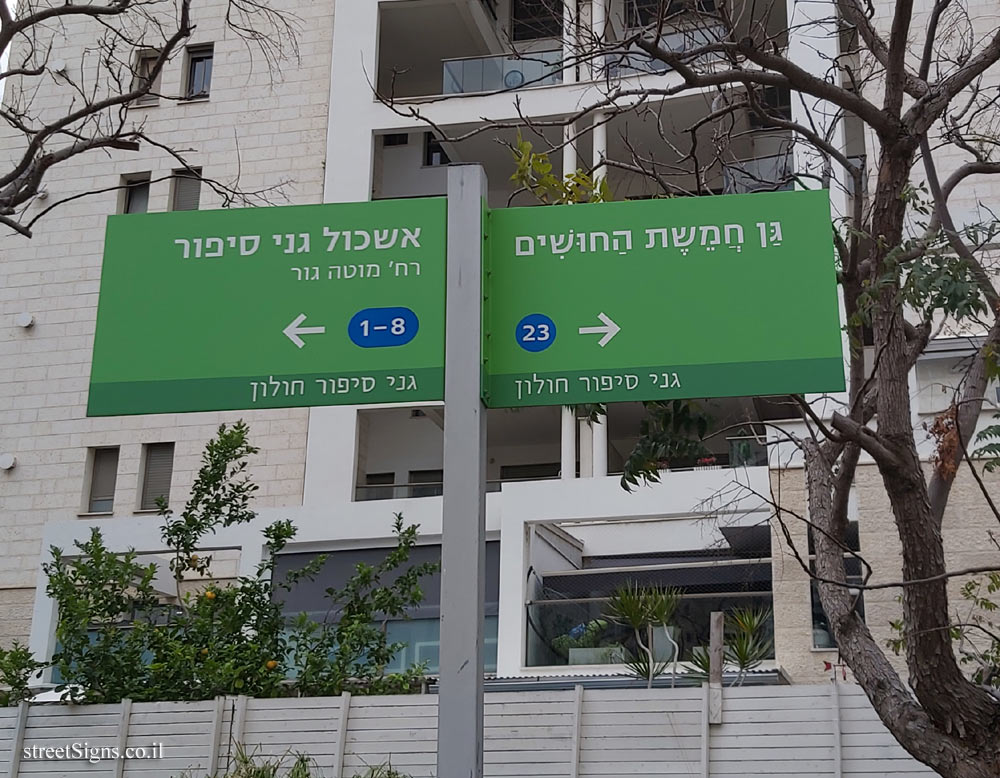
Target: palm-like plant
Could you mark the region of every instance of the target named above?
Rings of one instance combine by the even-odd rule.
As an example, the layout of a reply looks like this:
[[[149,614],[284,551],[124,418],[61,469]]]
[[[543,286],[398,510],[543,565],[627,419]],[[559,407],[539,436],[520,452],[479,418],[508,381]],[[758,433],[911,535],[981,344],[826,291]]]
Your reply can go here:
[[[651,688],[653,679],[663,673],[668,663],[656,661],[653,650],[653,639],[655,630],[661,627],[674,648],[673,659],[675,665],[677,660],[677,647],[667,629],[675,613],[681,594],[679,589],[660,587],[641,587],[637,582],[628,582],[617,588],[609,600],[607,618],[615,623],[632,629],[635,637],[636,653],[631,652],[625,665],[635,676],[646,680],[647,688]]]

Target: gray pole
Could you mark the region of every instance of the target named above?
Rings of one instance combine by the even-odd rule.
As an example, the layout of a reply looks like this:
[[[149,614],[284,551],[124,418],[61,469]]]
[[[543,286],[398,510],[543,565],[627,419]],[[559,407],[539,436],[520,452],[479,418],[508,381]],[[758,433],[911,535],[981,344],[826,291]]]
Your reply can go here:
[[[487,178],[479,165],[455,165],[448,168],[444,461],[440,642],[440,692],[439,697],[437,778],[481,778],[483,771],[483,629],[485,586],[485,472],[486,413],[480,396],[483,215]]]

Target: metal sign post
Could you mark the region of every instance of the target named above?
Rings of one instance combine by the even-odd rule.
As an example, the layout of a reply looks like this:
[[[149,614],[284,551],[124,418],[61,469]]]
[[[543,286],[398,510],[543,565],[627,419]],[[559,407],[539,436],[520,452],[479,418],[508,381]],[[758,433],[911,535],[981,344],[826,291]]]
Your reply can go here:
[[[458,165],[448,168],[444,463],[440,646],[440,677],[437,778],[481,778],[483,771],[483,629],[485,586],[485,476],[486,412],[480,393],[482,323],[481,319],[483,223],[487,178],[479,165]]]

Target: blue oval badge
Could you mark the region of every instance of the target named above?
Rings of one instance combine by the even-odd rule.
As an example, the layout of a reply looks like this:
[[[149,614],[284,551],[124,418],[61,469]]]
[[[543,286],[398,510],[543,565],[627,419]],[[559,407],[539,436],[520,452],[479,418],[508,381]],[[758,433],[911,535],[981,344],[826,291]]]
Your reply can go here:
[[[356,313],[351,319],[348,326],[348,335],[353,343],[364,348],[375,348],[401,346],[411,342],[418,332],[419,324],[416,314],[410,309],[403,307],[386,307],[382,308],[367,308]]]

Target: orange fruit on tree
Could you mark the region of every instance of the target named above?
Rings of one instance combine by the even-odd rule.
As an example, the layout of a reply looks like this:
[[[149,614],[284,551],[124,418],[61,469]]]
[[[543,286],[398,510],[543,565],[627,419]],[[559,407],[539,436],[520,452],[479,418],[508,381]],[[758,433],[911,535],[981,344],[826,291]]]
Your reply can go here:
[[[268,660],[265,665],[268,670],[273,670],[277,668],[278,664],[277,660]]]

